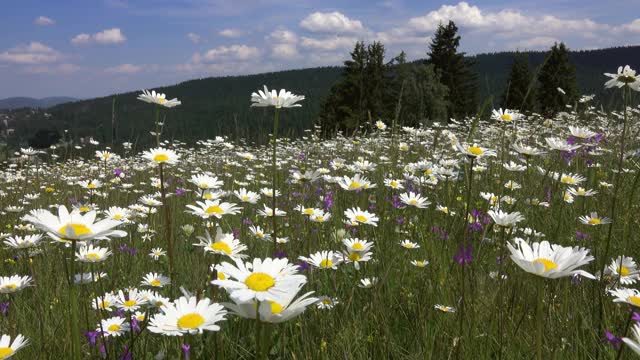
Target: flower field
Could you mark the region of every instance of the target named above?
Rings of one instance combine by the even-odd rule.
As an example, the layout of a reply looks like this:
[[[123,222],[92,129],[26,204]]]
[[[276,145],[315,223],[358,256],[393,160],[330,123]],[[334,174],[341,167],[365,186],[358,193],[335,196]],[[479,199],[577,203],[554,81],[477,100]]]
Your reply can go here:
[[[363,125],[358,133],[323,139],[318,126],[299,139],[278,138],[278,119],[304,105],[304,96],[263,88],[246,102],[274,114],[274,128],[269,145],[261,146],[223,137],[188,144],[163,137],[163,121],[171,121],[171,109],[182,102],[146,90],[138,97],[157,110],[148,127],[157,146],[139,150],[135,144],[90,144],[38,150],[22,149],[0,172],[1,232],[0,273],[0,359],[520,359],[601,359],[634,358],[640,351],[640,270],[634,260],[640,256],[640,194],[639,110],[633,100],[640,83],[628,66],[609,76],[606,86],[622,95],[626,108],[604,111],[588,96],[553,118],[499,109],[491,114],[415,128],[402,127],[387,119]]]

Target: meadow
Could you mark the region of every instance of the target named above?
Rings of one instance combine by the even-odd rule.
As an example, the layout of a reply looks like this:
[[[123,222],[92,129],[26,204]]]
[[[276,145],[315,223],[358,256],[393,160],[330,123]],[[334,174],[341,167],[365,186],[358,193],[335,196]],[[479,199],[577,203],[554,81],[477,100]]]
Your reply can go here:
[[[46,150],[22,149],[0,172],[1,225],[0,278],[0,359],[477,359],[606,359],[635,358],[640,351],[640,291],[636,290],[640,272],[633,259],[640,256],[638,189],[640,179],[639,112],[632,98],[640,83],[630,69],[620,69],[606,84],[624,98],[625,109],[602,110],[589,95],[553,117],[500,109],[489,115],[430,124],[417,128],[402,127],[389,118],[363,125],[357,133],[322,139],[317,126],[298,139],[278,138],[278,121],[304,104],[304,97],[281,91],[254,93],[246,103],[266,107],[275,114],[271,144],[261,146],[223,137],[188,144],[162,137],[164,112],[181,101],[145,91],[139,97],[158,111],[148,125],[157,147],[137,150],[135,144],[106,145],[95,142],[54,147]]]

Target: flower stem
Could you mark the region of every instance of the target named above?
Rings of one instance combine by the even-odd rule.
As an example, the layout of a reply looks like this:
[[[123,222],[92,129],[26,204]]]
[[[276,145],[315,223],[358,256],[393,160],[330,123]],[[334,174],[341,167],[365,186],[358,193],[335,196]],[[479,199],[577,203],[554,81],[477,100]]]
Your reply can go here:
[[[75,270],[75,262],[76,240],[71,241],[69,281],[68,282],[69,286],[70,308],[71,315],[70,324],[70,332],[73,360],[81,360],[81,355],[79,339],[78,314],[78,301],[77,290],[74,282]]]
[[[277,238],[276,205],[276,195],[277,173],[277,138],[279,122],[279,109],[275,107],[274,118],[273,141],[272,166],[273,175],[272,178],[272,223],[273,251],[275,252],[277,245]]]
[[[174,288],[173,284],[176,283],[174,269],[173,244],[173,232],[171,228],[171,222],[170,209],[167,203],[164,179],[163,163],[159,163],[159,170],[161,193],[163,213],[164,213],[164,222],[165,236],[167,240],[168,248],[169,265],[171,284],[172,294]]]
[[[544,315],[543,306],[544,292],[545,282],[543,277],[538,280],[538,287],[537,292],[538,294],[536,310],[536,360],[543,360],[543,333]]]

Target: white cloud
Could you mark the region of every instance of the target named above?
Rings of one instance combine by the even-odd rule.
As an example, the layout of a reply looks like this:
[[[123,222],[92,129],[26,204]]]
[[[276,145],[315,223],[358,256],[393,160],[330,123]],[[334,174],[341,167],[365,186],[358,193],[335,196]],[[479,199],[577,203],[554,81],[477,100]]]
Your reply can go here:
[[[535,37],[521,40],[510,44],[510,48],[514,49],[523,50],[534,50],[547,49],[551,47],[555,43],[559,43],[562,41],[556,38],[544,36],[538,36],[540,37]]]
[[[640,33],[640,19],[636,19],[628,23],[622,25],[616,28],[617,31],[622,31],[634,33]]]
[[[300,54],[299,53],[295,44],[283,43],[273,45],[271,52],[271,55],[273,58],[285,60],[298,58]]]
[[[314,12],[306,17],[300,22],[300,26],[305,29],[312,32],[341,33],[356,33],[364,30],[362,23],[358,20],[350,19],[343,14],[339,12],[324,13],[320,12]]]
[[[265,39],[271,42],[293,44],[298,42],[298,36],[293,32],[286,29],[277,29],[270,33],[270,35]]]
[[[243,33],[241,30],[237,29],[225,29],[220,31],[217,33],[221,36],[229,38],[234,38],[239,37],[243,35]]]
[[[122,64],[117,66],[111,67],[105,69],[105,72],[109,73],[118,74],[134,74],[139,72],[143,70],[143,68],[144,67],[127,63],[126,64]]]
[[[77,65],[68,63],[63,63],[52,66],[47,65],[47,66],[40,65],[34,66],[29,66],[23,69],[23,72],[29,74],[39,74],[62,75],[66,75],[74,73],[79,71],[83,68]]]
[[[39,42],[32,42],[27,45],[21,45],[0,53],[0,62],[6,62],[18,64],[26,64],[30,65],[50,63],[57,62],[63,57],[59,52]]]
[[[336,37],[331,37],[319,39],[315,38],[303,37],[301,41],[301,46],[312,49],[324,51],[330,51],[340,49],[350,49],[354,47],[358,39],[353,37],[348,37],[334,36]]]
[[[56,22],[52,19],[44,16],[40,16],[34,20],[34,24],[41,26],[45,26],[54,25],[55,23]]]
[[[208,51],[201,55],[197,52],[193,57],[193,62],[199,63],[200,62],[207,62],[211,63],[237,60],[235,61],[246,61],[258,57],[260,54],[260,50],[256,47],[244,45],[232,45],[230,46],[220,46],[216,48],[208,50]]]
[[[71,41],[74,45],[83,45],[92,43],[103,44],[117,44],[125,42],[126,38],[122,32],[120,28],[114,28],[110,29],[107,29],[92,35],[84,33],[79,34],[72,38]]]
[[[191,32],[187,34],[187,38],[192,42],[196,44],[200,42],[201,39],[199,35]]]

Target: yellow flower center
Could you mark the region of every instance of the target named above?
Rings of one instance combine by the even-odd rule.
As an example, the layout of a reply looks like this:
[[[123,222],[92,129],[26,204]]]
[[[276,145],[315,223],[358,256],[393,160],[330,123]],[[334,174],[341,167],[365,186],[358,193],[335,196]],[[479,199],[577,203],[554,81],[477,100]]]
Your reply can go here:
[[[357,189],[361,187],[362,185],[359,183],[355,181],[354,181],[350,183],[349,188],[350,189]]]
[[[163,103],[167,100],[164,98],[158,98],[158,103],[162,104]]]
[[[601,224],[601,219],[597,218],[593,218],[589,219],[588,223],[591,225],[597,225]]]
[[[5,289],[15,290],[14,291],[17,289],[17,285],[15,284],[6,284],[1,288]]]
[[[165,162],[169,160],[169,156],[165,154],[156,154],[153,158],[154,161],[160,163]]]
[[[98,306],[101,309],[105,309],[109,307],[110,306],[110,302],[108,301],[103,301],[99,303]]]
[[[321,302],[326,305],[331,305],[332,303],[333,302],[329,299],[323,299]]]
[[[636,296],[630,296],[628,299],[629,302],[636,306],[640,307],[640,297]]]
[[[413,248],[414,246],[413,244],[409,243],[405,244],[405,247],[408,248]]]
[[[161,281],[157,279],[152,279],[154,280],[150,281],[150,285],[156,287],[162,286],[161,285]]]
[[[205,199],[212,199],[213,197],[214,196],[210,193],[205,193],[203,197]]]
[[[73,223],[69,223],[59,228],[58,232],[66,236],[81,236],[91,234],[91,230],[85,225],[83,224]]]
[[[102,257],[99,254],[95,253],[88,253],[86,256],[87,259],[94,260],[98,260]]]
[[[268,300],[271,306],[271,310],[272,314],[277,314],[281,313],[284,309],[285,308],[281,305],[273,301]]]
[[[138,303],[135,300],[131,299],[126,301],[122,304],[125,305],[127,307],[131,307],[136,305]]]
[[[120,331],[121,327],[120,326],[116,324],[114,324],[110,325],[107,329],[111,332],[115,332]]]
[[[217,278],[220,280],[225,280],[226,278],[225,274],[221,272],[218,271],[217,274]]]
[[[54,191],[54,188],[50,187],[48,187],[44,190],[47,192],[49,192],[49,193]]]
[[[315,220],[318,222],[322,222],[324,221],[324,217],[320,215],[316,215],[318,216],[315,216]]]
[[[304,213],[308,215],[312,215],[314,212],[315,211],[311,208],[307,208],[303,210],[303,214]]]
[[[221,251],[225,253],[226,254],[230,254],[233,252],[232,251],[230,247],[227,243],[220,241],[219,242],[215,242],[210,245],[210,248],[215,251]]]
[[[364,247],[363,246],[361,243],[355,243],[352,245],[352,249],[355,250],[363,250]]]
[[[398,186],[398,182],[394,181],[391,181],[390,184],[390,186],[395,188],[396,187]]]
[[[568,176],[563,176],[561,179],[561,181],[562,183],[573,184],[575,183],[575,181],[572,177]]]
[[[538,258],[532,261],[535,263],[542,263],[544,266],[544,272],[546,272],[554,269],[557,268],[557,264],[555,263],[551,260],[544,258]]]
[[[363,223],[367,221],[367,218],[363,215],[357,215],[356,217],[355,215],[355,220],[359,222],[363,222]]]
[[[468,147],[468,152],[476,156],[482,155],[484,151],[479,147],[475,146],[470,146],[472,147]]]
[[[628,276],[630,273],[630,272],[629,268],[624,266],[620,266],[617,270],[620,275],[624,276]]]
[[[120,220],[124,217],[120,214],[117,214],[112,217],[117,220]]]
[[[254,291],[262,292],[266,291],[275,285],[275,279],[269,275],[265,273],[259,272],[255,272],[248,276],[245,280],[245,285],[250,289]]]
[[[109,153],[106,153],[102,154],[102,156],[104,159],[108,159],[110,156],[110,154]]]
[[[208,188],[208,184],[206,183],[201,183],[200,186],[202,188]]]
[[[217,214],[219,215],[224,213],[224,211],[220,206],[216,205],[208,207],[205,211],[205,213],[210,214]]]
[[[177,322],[178,327],[185,329],[195,329],[202,325],[205,321],[204,317],[197,313],[192,313],[181,316]]]
[[[415,199],[411,199],[409,202],[410,205],[415,205],[417,204],[417,200]]]
[[[417,260],[416,265],[422,267],[420,266],[424,266],[424,262],[422,261],[418,261]]]
[[[579,188],[577,192],[579,195],[583,195],[587,192],[583,189],[581,188],[580,189]]]
[[[89,183],[87,186],[87,188],[92,189],[96,188],[96,185],[93,183]]]
[[[0,359],[5,359],[12,355],[14,352],[14,350],[9,347],[0,347]]]
[[[248,196],[244,195],[246,196],[242,196],[242,201],[247,201],[248,200]]]
[[[358,253],[354,252],[350,254],[349,255],[349,259],[352,261],[359,261],[361,259],[361,255]]]
[[[509,114],[504,114],[500,116],[500,119],[503,121],[512,121],[513,119],[511,115]]]
[[[329,259],[324,259],[320,262],[319,267],[324,268],[329,268],[333,266],[333,262]]]
[[[78,209],[82,212],[86,212],[91,210],[91,208],[87,206],[83,206]]]

